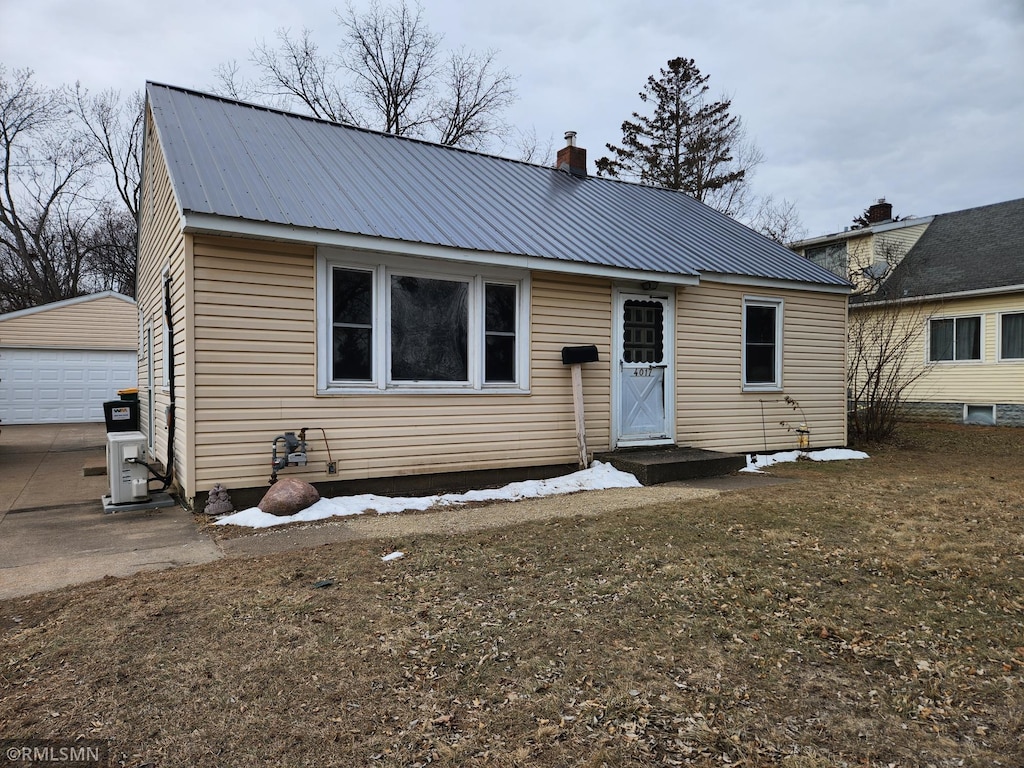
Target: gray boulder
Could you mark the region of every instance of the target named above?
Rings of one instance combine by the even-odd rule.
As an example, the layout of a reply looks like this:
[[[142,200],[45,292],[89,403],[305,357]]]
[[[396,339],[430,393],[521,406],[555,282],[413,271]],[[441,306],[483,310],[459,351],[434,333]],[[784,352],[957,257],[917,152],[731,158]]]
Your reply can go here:
[[[266,513],[278,516],[288,516],[304,510],[320,499],[320,495],[314,486],[304,481],[294,478],[282,478],[272,485],[257,506]]]

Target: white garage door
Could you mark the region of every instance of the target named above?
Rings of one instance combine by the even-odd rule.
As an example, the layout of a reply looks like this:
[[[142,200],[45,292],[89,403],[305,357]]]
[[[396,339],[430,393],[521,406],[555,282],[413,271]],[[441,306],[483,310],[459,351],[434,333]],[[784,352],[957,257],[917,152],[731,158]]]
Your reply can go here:
[[[9,424],[88,422],[104,422],[103,402],[118,399],[117,390],[135,387],[137,378],[136,352],[129,351],[36,349],[0,348],[0,423]]]

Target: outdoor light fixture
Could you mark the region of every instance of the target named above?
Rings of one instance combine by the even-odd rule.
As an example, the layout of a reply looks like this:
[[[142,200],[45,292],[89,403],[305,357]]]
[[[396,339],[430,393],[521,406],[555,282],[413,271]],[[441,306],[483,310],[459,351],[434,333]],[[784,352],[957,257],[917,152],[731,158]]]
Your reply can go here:
[[[650,281],[645,282],[641,283],[641,288],[646,291],[653,291],[657,289],[659,284],[658,282]]]

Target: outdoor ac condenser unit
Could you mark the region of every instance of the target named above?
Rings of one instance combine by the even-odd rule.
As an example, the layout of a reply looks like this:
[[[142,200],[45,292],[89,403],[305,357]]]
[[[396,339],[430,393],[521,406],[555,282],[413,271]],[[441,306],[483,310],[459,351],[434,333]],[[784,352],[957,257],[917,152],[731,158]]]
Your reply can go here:
[[[135,459],[146,462],[146,437],[140,431],[107,432],[107,472],[110,483],[110,504],[115,505],[142,502],[149,499],[148,483],[149,471],[145,465],[128,460]]]

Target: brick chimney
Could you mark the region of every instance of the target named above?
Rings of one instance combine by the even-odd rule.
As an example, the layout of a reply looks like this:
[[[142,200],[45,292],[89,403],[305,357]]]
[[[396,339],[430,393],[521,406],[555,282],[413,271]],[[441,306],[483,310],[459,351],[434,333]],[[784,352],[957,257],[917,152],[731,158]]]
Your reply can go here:
[[[886,222],[892,220],[892,205],[888,203],[882,198],[868,208],[867,221],[869,225]]]
[[[561,170],[568,170],[573,176],[587,177],[586,160],[586,150],[575,145],[576,131],[571,131],[565,132],[566,146],[558,150],[555,167]]]

